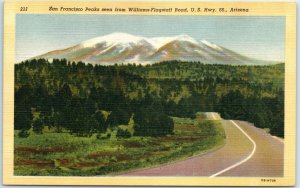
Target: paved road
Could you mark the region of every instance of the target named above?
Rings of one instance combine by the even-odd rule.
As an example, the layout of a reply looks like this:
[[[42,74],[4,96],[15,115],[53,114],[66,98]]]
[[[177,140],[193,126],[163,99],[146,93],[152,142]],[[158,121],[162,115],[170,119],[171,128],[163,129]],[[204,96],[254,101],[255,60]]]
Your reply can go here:
[[[251,177],[260,176],[264,176],[268,177],[272,176],[277,177],[283,176],[283,142],[274,138],[262,130],[257,128],[246,122],[240,121],[222,120],[217,113],[209,112],[211,113],[207,113],[207,119],[220,120],[225,130],[226,136],[226,144],[221,148],[215,151],[179,161],[157,167],[133,171],[121,176],[207,176],[211,177],[222,176],[246,176]]]

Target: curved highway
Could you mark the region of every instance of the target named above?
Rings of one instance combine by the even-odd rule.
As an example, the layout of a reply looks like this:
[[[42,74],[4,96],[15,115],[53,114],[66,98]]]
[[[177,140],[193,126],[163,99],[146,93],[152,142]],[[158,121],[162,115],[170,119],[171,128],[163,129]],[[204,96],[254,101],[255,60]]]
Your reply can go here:
[[[209,112],[206,115],[208,119],[221,121],[226,134],[226,144],[221,148],[215,151],[189,158],[184,160],[178,161],[152,168],[135,170],[122,175],[123,176],[200,176],[217,177],[226,176],[255,177],[259,176],[272,177],[279,177],[283,176],[283,163],[284,145],[282,140],[276,139],[261,129],[255,127],[251,124],[247,122],[241,121],[223,120],[217,113]]]

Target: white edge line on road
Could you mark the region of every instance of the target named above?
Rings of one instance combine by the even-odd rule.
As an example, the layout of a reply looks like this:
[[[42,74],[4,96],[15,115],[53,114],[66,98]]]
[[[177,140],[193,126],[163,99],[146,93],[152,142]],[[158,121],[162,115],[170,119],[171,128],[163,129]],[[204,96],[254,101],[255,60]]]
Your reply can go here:
[[[215,177],[219,175],[236,167],[244,163],[250,159],[254,154],[256,150],[256,144],[254,140],[239,126],[232,120],[229,120],[247,137],[247,138],[251,141],[254,147],[253,148],[252,152],[244,159],[235,164],[224,169],[210,176],[210,178]]]

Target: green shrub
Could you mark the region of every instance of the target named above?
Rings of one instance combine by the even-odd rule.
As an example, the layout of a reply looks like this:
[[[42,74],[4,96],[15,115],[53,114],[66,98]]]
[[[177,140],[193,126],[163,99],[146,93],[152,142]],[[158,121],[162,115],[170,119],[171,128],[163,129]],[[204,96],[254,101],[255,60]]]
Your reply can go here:
[[[124,124],[128,124],[129,121],[131,117],[131,114],[126,111],[127,110],[120,108],[115,109],[117,110],[112,111],[110,115],[108,117],[106,121],[106,124],[110,126],[108,127],[114,127],[118,125]]]
[[[97,134],[96,137],[98,139],[105,140],[110,138],[111,136],[111,134],[109,133],[105,133],[107,134]]]
[[[32,127],[33,125],[33,131],[37,134],[42,134],[43,132],[44,125],[42,120],[39,118],[34,121]]]
[[[131,133],[126,129],[124,129],[118,128],[117,131],[117,135],[116,133],[117,138],[130,138],[131,137]]]
[[[148,107],[144,108],[141,108],[134,116],[134,123],[135,121],[134,128],[134,134],[138,136],[150,136],[154,137],[163,136],[170,134],[172,134],[174,129],[174,124],[173,119],[169,117],[161,111],[158,110],[153,107]]]
[[[26,130],[21,130],[18,134],[19,137],[21,138],[25,138],[29,137],[30,133]]]

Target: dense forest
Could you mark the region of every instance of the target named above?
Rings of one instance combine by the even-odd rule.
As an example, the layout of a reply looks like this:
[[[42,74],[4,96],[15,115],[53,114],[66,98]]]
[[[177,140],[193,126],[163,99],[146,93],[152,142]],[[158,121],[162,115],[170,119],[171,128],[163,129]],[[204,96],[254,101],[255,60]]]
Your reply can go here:
[[[110,128],[118,127],[118,136],[127,137],[132,135],[141,136],[160,136],[172,134],[174,125],[171,116],[182,117],[194,117],[197,112],[219,112],[223,118],[244,120],[254,123],[256,127],[268,128],[272,134],[282,137],[284,136],[284,64],[256,66],[207,65],[199,62],[188,62],[172,61],[143,66],[134,64],[105,66],[71,62],[64,59],[60,60],[54,59],[51,63],[44,59],[33,59],[15,65],[15,130],[21,130],[19,136],[24,137],[28,136],[28,130],[32,128],[34,132],[41,134],[44,126],[54,127],[59,132],[65,130],[79,136],[90,136],[95,133],[104,133]],[[133,133],[125,128],[121,130],[120,125],[128,126],[130,121],[134,122]]]

